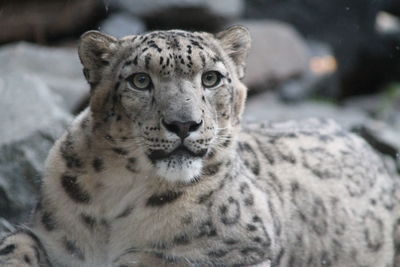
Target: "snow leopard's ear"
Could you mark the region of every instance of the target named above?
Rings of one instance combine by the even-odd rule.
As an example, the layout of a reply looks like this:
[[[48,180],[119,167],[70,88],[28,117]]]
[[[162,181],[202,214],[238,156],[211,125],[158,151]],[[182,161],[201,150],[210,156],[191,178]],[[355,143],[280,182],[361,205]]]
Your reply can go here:
[[[79,45],[78,49],[79,57],[84,68],[84,73],[85,77],[90,84],[96,83],[99,81],[101,73],[101,69],[109,64],[112,57],[118,46],[118,40],[112,36],[96,31],[88,31],[81,36]]]
[[[242,26],[232,26],[225,30],[216,34],[216,38],[221,42],[222,47],[225,51],[230,57],[236,65],[239,78],[241,79],[244,77],[245,61],[251,45],[251,37],[248,29]]]

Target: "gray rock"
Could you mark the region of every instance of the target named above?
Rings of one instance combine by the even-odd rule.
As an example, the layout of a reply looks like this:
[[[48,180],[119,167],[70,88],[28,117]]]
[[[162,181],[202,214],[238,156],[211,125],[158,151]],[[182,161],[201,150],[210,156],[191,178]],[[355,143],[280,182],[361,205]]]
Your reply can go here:
[[[276,86],[292,78],[303,75],[307,70],[308,66],[309,52],[307,45],[303,39],[293,27],[285,23],[267,20],[260,21],[242,21],[238,23],[244,25],[249,29],[252,36],[252,47],[248,56],[246,74],[244,81],[253,91],[265,90],[269,87]]]
[[[271,92],[260,93],[249,98],[247,102],[247,106],[245,110],[244,117],[246,121],[277,121],[295,119],[300,119],[312,117],[318,117],[331,118],[335,120],[343,126],[350,130],[355,125],[367,123],[374,121],[363,112],[355,108],[347,107],[339,107],[329,102],[315,101],[310,100],[297,103],[284,103],[279,100],[279,96],[275,93]]]
[[[127,13],[115,13],[102,22],[100,26],[100,31],[114,36],[118,38],[121,38],[128,35],[132,35],[142,33],[144,32],[146,28],[143,22],[139,19]]]
[[[112,1],[106,1],[110,6],[110,8],[128,12],[137,17],[144,19],[149,29],[171,29],[176,28],[188,30],[194,30],[192,29],[214,32],[220,30],[225,25],[234,19],[239,18],[244,11],[244,0],[182,0],[114,0]]]
[[[14,232],[16,230],[14,226],[9,222],[5,219],[1,217],[0,218],[0,240],[9,233],[12,232]]]
[[[24,40],[40,43],[47,43],[64,38],[67,36],[72,36],[87,29],[88,25],[96,24],[99,19],[104,16],[105,11],[100,0],[76,0],[60,1],[48,0],[26,1],[2,0],[0,6],[1,13],[0,18],[1,31],[0,38],[0,43],[6,43]]]
[[[396,129],[381,121],[374,121],[367,124],[359,124],[354,126],[352,130],[361,136],[378,151],[384,155],[395,160],[395,165],[400,174],[400,133],[399,129]]]
[[[43,170],[44,162],[49,150],[54,142],[61,134],[72,119],[70,114],[61,108],[62,98],[51,91],[46,83],[34,75],[21,72],[8,71],[0,74],[0,129],[0,184],[0,216],[14,222],[25,219],[34,205],[40,185],[40,176]]]
[[[54,92],[62,97],[61,106],[70,111],[74,110],[88,92],[88,86],[82,74],[82,68],[75,48],[54,48],[46,47],[25,43],[17,43],[4,46],[0,48],[0,72],[3,77],[8,72],[13,72],[37,77],[39,79]]]
[[[328,45],[314,41],[307,41],[307,45],[309,49],[308,67],[304,71],[302,75],[299,75],[295,78],[281,84],[278,88],[280,97],[286,101],[301,101],[316,96],[321,97],[336,98],[340,93],[340,92],[337,74],[337,63],[333,55],[333,51]]]
[[[388,124],[400,131],[400,85],[393,85],[393,88],[378,94],[359,96],[353,97],[347,99],[343,102],[344,106],[351,107],[357,107],[366,112],[378,120],[384,121]]]
[[[185,8],[191,8],[206,9],[210,11],[211,13],[226,17],[237,17],[241,15],[243,11],[243,6],[244,4],[242,0],[217,0],[219,1],[211,0],[116,0],[108,3],[112,4],[110,5],[127,11],[136,16],[142,17],[146,17],[151,15],[151,14],[159,12],[160,10],[172,8],[180,9]]]
[[[375,95],[354,96],[343,101],[343,105],[347,107],[351,107],[355,108],[355,107],[365,112],[371,116],[374,117],[378,117],[381,119],[383,119],[380,114],[383,110],[384,100],[384,95],[382,94],[373,94]]]
[[[320,41],[328,44],[332,47],[339,66],[338,73],[338,78],[340,82],[340,98],[380,91],[385,84],[389,81],[397,80],[400,75],[400,60],[400,50],[395,49],[400,46],[399,34],[391,35],[378,34],[375,27],[378,12],[384,10],[398,16],[400,1],[396,0],[376,1],[354,0],[328,0],[324,1],[318,0],[260,0],[258,1],[245,1],[245,17],[253,19],[261,19],[266,18],[284,21],[294,26],[306,38]]]

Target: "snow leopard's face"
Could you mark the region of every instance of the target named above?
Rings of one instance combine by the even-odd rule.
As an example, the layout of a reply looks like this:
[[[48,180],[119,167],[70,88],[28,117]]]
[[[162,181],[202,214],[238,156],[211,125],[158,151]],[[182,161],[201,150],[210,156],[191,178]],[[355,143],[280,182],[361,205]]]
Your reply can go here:
[[[94,114],[98,114],[99,124],[109,124],[108,129],[115,129],[120,126],[129,148],[136,150],[149,160],[148,167],[161,177],[173,182],[189,182],[201,176],[205,161],[211,160],[215,153],[229,147],[232,136],[239,122],[246,94],[246,88],[240,81],[243,75],[244,61],[250,42],[248,31],[241,27],[233,27],[215,36],[207,33],[176,31],[178,30],[153,32],[144,35],[128,36],[120,40],[97,32],[86,33],[82,38],[80,49],[80,55],[88,81],[92,86],[91,107]]]

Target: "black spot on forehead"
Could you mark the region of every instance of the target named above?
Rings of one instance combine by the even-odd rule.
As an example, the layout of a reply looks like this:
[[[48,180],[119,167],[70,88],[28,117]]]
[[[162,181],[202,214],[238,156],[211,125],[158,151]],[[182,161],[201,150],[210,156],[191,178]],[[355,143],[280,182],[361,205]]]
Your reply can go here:
[[[125,57],[124,68],[127,68],[125,76],[129,74],[131,66],[135,69],[141,69],[156,73],[161,76],[170,77],[170,73],[177,73],[181,75],[186,75],[190,76],[194,75],[208,67],[212,67],[218,61],[222,61],[219,50],[215,49],[214,45],[201,36],[201,33],[196,33],[181,31],[159,31],[148,33],[137,38],[133,43],[129,43],[130,49],[130,55]]]
[[[182,31],[158,31],[156,32],[152,32],[141,36],[136,42],[137,48],[146,49],[146,50],[151,49],[155,50],[159,52],[163,51],[164,49],[168,50],[181,51],[190,54],[196,49],[201,50],[208,46],[205,41],[200,35],[199,33],[195,33]]]

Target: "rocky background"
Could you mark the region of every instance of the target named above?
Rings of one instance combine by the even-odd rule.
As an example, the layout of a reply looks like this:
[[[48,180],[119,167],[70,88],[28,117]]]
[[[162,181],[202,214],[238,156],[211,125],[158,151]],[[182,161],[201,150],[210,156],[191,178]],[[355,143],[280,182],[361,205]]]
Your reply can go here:
[[[231,24],[242,24],[248,27],[253,36],[253,49],[249,55],[246,82],[250,90],[245,119],[249,121],[294,119],[306,117],[332,117],[345,127],[362,136],[381,154],[391,171],[399,173],[400,131],[400,1],[396,0],[323,0],[92,0],[3,0],[0,5],[0,233],[12,230],[14,223],[25,223],[36,200],[44,161],[51,146],[72,120],[87,104],[88,86],[84,80],[76,50],[78,37],[87,30],[96,29],[120,37],[156,29],[167,29],[176,28],[216,32]]]

